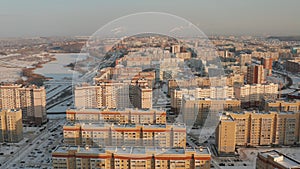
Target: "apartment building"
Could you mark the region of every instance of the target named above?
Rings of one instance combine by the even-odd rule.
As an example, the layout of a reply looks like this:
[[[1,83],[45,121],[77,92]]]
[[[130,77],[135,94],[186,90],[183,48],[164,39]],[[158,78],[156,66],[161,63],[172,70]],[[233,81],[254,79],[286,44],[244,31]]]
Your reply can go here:
[[[131,86],[126,83],[102,82],[94,86],[79,86],[75,88],[75,108],[99,108],[103,107],[112,108],[126,108],[130,107],[145,108],[152,108],[152,88],[141,86]]]
[[[191,95],[184,95],[182,102],[182,104],[181,113],[183,118],[183,122],[188,126],[200,126],[204,125],[205,121],[208,120],[211,122],[218,120],[218,113],[221,111],[239,111],[240,109],[240,101],[235,99],[208,99],[200,98],[202,99],[197,99]]]
[[[105,146],[120,146],[124,145],[137,146],[147,146],[170,147],[186,147],[186,128],[184,124],[176,124],[172,125],[166,124],[144,124],[146,125],[138,124],[111,124],[95,122],[91,123],[87,123],[83,122],[79,123],[70,123],[70,122],[63,126],[64,142],[70,145],[87,145],[96,146],[100,145]]]
[[[23,129],[22,116],[22,112],[19,108],[18,110],[12,109],[0,109],[0,142],[10,142],[15,143],[21,141],[23,138]]]
[[[216,143],[218,147],[218,153],[221,154],[228,154],[233,153],[235,152],[236,138],[235,140],[236,134],[234,131],[236,131],[237,126],[232,117],[228,116],[221,116],[221,120],[219,124],[216,129],[217,133],[215,139],[216,137]]]
[[[103,148],[99,147],[99,148],[82,147],[72,146],[64,147],[59,145],[52,154],[53,166],[54,169],[65,168],[69,169],[78,168],[93,168],[97,169],[104,168],[111,169],[115,168],[124,169],[134,168],[139,169],[178,169],[195,168],[208,169],[210,168],[211,154],[209,149],[204,147],[183,149],[184,148],[170,148],[170,149],[150,147],[131,147],[127,146],[119,147],[120,146],[114,147],[110,146]]]
[[[214,99],[227,99],[234,98],[234,88],[232,87],[225,86],[223,87],[215,87],[195,88],[189,88],[175,89],[171,94],[171,106],[175,111],[179,112],[181,107],[182,107],[182,103],[183,95],[193,95],[195,99],[207,98]]]
[[[226,77],[201,77],[195,77],[187,80],[185,79],[181,79],[177,78],[176,80],[174,79],[169,80],[168,83],[168,95],[172,96],[171,95],[171,94],[175,89],[192,88],[190,87],[197,88],[201,88],[218,87],[222,87],[226,86],[231,87],[235,85],[233,84],[243,84],[244,82],[244,75],[242,74],[230,74]],[[224,82],[226,82],[226,85],[224,85]]]
[[[264,110],[267,111],[291,111],[296,112],[300,111],[300,100],[287,101],[283,100],[265,100],[264,103]]]
[[[270,83],[269,84],[265,84],[243,85],[235,85],[234,88],[234,96],[241,101],[241,104],[242,108],[251,107],[255,107],[262,106],[263,102],[263,100],[275,100],[278,96],[278,84]]]
[[[288,71],[295,73],[299,73],[300,71],[300,57],[296,58],[292,60],[287,60],[286,65],[287,72]]]
[[[262,63],[264,70],[265,68],[266,74],[267,75],[269,76],[273,74],[272,73],[273,59],[270,57],[264,57],[260,59],[261,61],[261,65]]]
[[[247,64],[248,65],[252,63],[252,55],[250,54],[241,54],[239,58],[239,62],[241,66],[245,66]]]
[[[67,121],[74,122],[79,121],[92,122],[101,121],[109,123],[116,123],[125,124],[129,123],[140,124],[166,124],[166,112],[162,110],[151,109],[147,110],[135,109],[126,108],[124,109],[70,109],[66,110],[66,117]]]
[[[263,65],[251,65],[247,67],[247,84],[260,84],[265,82],[265,76],[264,69]]]
[[[0,85],[0,109],[21,109],[23,114],[22,117],[23,117],[23,121],[24,123],[40,125],[46,122],[47,121],[46,108],[46,92],[44,87],[38,87],[34,85],[29,86],[25,86],[12,84],[9,84],[5,85]]]
[[[270,144],[279,145],[292,145],[299,142],[299,134],[300,112],[264,112],[246,111],[238,113],[228,113],[225,115],[229,119],[233,119],[233,122],[229,124],[235,123],[235,131],[231,131],[231,135],[235,134],[235,144],[238,146],[255,146],[272,145]],[[216,144],[219,144],[217,149],[221,150],[223,149],[224,142],[228,142],[225,137],[218,137],[220,138]],[[223,134],[221,130],[216,130],[216,136]],[[226,123],[222,123],[222,118],[220,125],[227,125]]]

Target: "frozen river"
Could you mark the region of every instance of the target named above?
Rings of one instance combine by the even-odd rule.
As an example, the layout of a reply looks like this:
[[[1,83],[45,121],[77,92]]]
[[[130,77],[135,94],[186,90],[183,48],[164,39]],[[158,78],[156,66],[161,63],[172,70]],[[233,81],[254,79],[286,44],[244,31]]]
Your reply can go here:
[[[55,56],[56,60],[54,61],[49,62],[43,65],[43,67],[35,70],[34,73],[39,74],[40,74],[46,77],[51,78],[55,81],[61,81],[67,79],[72,80],[73,75],[73,71],[68,67],[64,67],[69,64],[77,61],[75,60],[80,60],[86,57],[85,56],[84,54],[73,53],[69,53],[67,54],[55,54]]]
[[[72,87],[72,79],[78,75],[77,73],[73,71],[68,67],[65,66],[71,63],[75,63],[76,61],[84,59],[87,55],[76,53],[69,53],[67,54],[55,54],[55,56],[53,56],[57,59],[54,61],[49,62],[43,65],[43,67],[35,70],[34,73],[43,75],[44,76],[52,79],[44,83],[46,84],[45,85],[47,94],[47,113],[63,113],[70,106],[72,106],[73,102],[72,98],[71,96],[67,97],[60,97],[60,93],[61,94],[67,90],[71,91]],[[54,102],[53,101],[53,100],[58,100]]]

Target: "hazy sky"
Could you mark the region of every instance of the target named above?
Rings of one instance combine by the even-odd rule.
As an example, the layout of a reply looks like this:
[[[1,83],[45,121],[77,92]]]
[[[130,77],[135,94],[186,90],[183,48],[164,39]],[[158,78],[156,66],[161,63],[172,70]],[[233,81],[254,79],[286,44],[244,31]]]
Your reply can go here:
[[[138,12],[167,12],[184,18],[195,24],[206,34],[237,34],[260,35],[300,35],[300,0],[204,0],[106,0],[108,1],[100,0],[0,0],[0,37],[41,36],[58,36],[81,35],[90,35],[108,22],[120,17],[126,15]]]

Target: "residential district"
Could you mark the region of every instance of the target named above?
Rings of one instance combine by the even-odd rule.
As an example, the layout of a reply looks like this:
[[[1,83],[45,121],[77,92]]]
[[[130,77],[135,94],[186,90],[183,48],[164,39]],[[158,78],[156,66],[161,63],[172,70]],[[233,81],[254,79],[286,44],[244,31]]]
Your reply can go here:
[[[300,169],[300,41],[293,39],[274,37],[228,36],[210,36],[209,41],[195,38],[191,39],[186,38],[179,40],[165,36],[153,34],[147,34],[124,38],[116,43],[110,38],[92,45],[88,52],[81,50],[90,37],[57,38],[1,39],[0,44],[0,163],[0,168],[39,168],[72,169],[76,168],[141,169],[196,169],[219,168]],[[212,43],[208,49],[206,43]]]

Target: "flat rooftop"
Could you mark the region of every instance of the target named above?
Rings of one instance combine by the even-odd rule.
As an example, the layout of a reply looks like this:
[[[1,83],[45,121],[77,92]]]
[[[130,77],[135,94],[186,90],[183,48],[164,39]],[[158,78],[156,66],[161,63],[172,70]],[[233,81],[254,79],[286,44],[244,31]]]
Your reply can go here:
[[[272,151],[260,152],[259,154],[266,158],[270,157],[273,158],[273,162],[274,161],[281,165],[285,167],[290,168],[300,167],[300,161],[298,161],[279,152],[275,150],[270,150]]]
[[[102,154],[106,153],[106,151],[112,152],[118,154],[145,154],[154,152],[157,154],[176,154],[180,155],[181,154],[185,154],[189,152],[193,152],[197,154],[210,155],[210,151],[207,147],[195,148],[186,148],[188,149],[180,148],[172,148],[152,147],[142,147],[136,146],[138,147],[120,146],[108,146],[103,148],[101,147],[94,147],[74,146],[58,146],[54,151],[54,153],[66,153],[69,151],[76,151],[77,153],[94,154]]]

